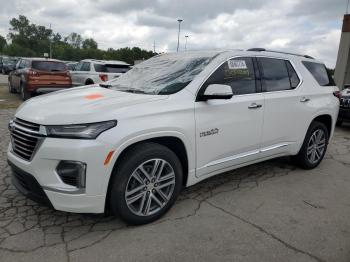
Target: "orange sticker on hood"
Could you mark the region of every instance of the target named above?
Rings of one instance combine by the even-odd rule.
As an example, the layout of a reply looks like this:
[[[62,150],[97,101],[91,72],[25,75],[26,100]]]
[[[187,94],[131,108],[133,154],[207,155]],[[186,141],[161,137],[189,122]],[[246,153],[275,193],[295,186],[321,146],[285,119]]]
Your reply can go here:
[[[98,93],[94,93],[94,94],[87,95],[86,94],[85,99],[91,100],[98,99],[104,97],[102,94]]]

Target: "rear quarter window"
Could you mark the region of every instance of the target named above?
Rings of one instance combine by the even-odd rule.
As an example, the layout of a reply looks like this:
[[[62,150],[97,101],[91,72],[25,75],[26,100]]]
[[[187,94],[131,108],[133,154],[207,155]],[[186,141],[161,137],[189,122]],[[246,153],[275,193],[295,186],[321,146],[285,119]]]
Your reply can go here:
[[[66,71],[67,69],[66,65],[64,63],[60,62],[42,61],[33,61],[32,64],[32,68],[37,70],[44,71],[52,72],[59,71]]]
[[[318,83],[321,86],[333,86],[334,84],[332,77],[330,77],[329,73],[327,70],[325,65],[320,63],[304,61],[302,62],[307,69]]]

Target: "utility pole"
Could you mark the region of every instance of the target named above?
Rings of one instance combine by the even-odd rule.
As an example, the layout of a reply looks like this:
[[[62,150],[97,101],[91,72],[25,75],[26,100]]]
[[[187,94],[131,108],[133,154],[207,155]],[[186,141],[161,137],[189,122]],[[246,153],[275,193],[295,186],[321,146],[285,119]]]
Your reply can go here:
[[[50,30],[49,45],[49,54],[50,60],[52,57],[52,39],[50,38],[52,38],[51,23],[50,24]]]
[[[178,25],[178,38],[177,49],[177,53],[179,50],[180,36],[180,28],[181,22],[184,20],[181,19],[179,19],[177,20],[179,24]]]
[[[153,52],[156,53],[155,49],[156,47],[155,41],[154,39],[153,48]]]
[[[185,51],[187,51],[187,42],[189,35],[185,35]]]
[[[348,0],[347,3],[346,14],[350,13],[349,12],[349,4],[350,0]]]

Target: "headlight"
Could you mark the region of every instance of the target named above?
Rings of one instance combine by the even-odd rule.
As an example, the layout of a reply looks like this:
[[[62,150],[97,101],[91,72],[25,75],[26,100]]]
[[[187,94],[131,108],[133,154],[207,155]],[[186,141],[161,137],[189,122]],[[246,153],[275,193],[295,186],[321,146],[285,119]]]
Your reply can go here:
[[[47,137],[68,138],[95,139],[103,132],[116,126],[118,121],[113,120],[112,121],[108,121],[95,123],[83,124],[64,125],[58,126],[46,126]]]

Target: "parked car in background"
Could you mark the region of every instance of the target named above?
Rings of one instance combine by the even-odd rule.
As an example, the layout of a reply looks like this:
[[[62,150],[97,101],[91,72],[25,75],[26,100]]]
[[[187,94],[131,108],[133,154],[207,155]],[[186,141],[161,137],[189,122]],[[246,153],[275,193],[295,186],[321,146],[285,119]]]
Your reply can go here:
[[[307,56],[269,51],[225,51],[189,52],[158,55],[138,65],[122,76],[99,87],[98,85],[76,88],[27,102],[21,106],[9,124],[12,139],[7,154],[9,163],[13,170],[13,184],[25,195],[52,205],[57,210],[86,213],[101,213],[106,211],[119,216],[128,223],[137,224],[149,223],[161,217],[173,205],[183,186],[190,186],[220,173],[277,157],[293,155],[300,166],[306,169],[318,167],[326,152],[328,143],[333,134],[339,108],[339,100],[336,96],[338,88],[331,83],[324,64]]]
[[[2,74],[9,74],[11,71],[15,70],[16,66],[17,63],[19,59],[14,57],[7,57],[3,59],[3,63],[2,70],[1,69]]]
[[[74,86],[88,85],[92,84],[101,83],[111,80],[118,77],[124,73],[130,70],[130,65],[122,61],[109,61],[101,60],[87,59],[81,61],[77,64],[75,66],[73,71],[71,71],[72,82]]]
[[[17,62],[15,70],[10,73],[8,77],[8,82],[9,92],[14,93],[19,92],[23,100],[30,98],[33,94],[50,92],[64,89],[72,87],[72,83],[69,71],[68,70],[66,64],[58,60],[41,58],[22,58]]]
[[[346,89],[342,90],[340,93],[339,100],[340,98],[340,108],[337,122],[337,126],[341,126],[345,120],[345,122],[350,122],[350,90],[349,86],[346,86]]]
[[[66,62],[67,67],[69,71],[74,71],[75,67],[78,63],[79,62]]]
[[[5,56],[0,56],[0,72],[2,72],[3,64],[3,59],[7,57]]]

